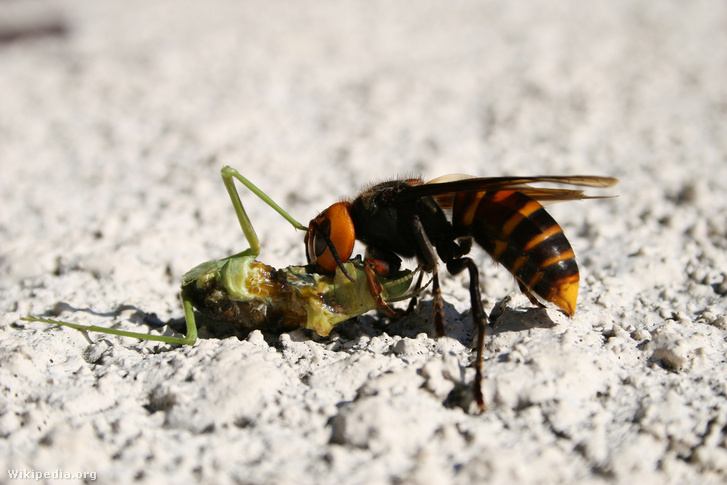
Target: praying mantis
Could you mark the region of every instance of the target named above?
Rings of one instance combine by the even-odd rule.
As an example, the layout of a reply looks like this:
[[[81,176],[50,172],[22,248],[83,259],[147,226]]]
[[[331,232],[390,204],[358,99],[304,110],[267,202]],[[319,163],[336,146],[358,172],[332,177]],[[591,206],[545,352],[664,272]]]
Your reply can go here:
[[[363,262],[360,257],[348,260],[332,274],[319,274],[309,265],[294,265],[276,269],[257,260],[261,250],[261,244],[242,203],[235,184],[235,179],[277,212],[296,229],[308,230],[250,181],[233,168],[226,166],[220,172],[249,248],[226,258],[204,262],[187,272],[182,279],[181,296],[186,322],[186,334],[182,337],[133,332],[92,325],[85,325],[36,316],[23,316],[22,320],[64,326],[87,332],[97,332],[145,340],[159,341],[172,344],[193,345],[198,337],[194,308],[212,321],[227,322],[239,329],[267,329],[283,331],[303,328],[312,330],[321,336],[327,336],[335,326],[342,322],[377,308],[381,303],[372,297]],[[417,297],[422,291],[422,271],[418,268],[412,270],[401,270],[392,275],[377,277],[385,303],[411,299],[409,309],[413,309]]]

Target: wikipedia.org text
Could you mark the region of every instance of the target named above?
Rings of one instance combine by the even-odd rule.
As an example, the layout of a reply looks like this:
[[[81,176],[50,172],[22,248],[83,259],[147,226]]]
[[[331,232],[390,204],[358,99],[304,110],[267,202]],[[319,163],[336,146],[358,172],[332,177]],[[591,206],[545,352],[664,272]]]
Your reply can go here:
[[[35,480],[50,479],[80,479],[92,481],[96,481],[96,472],[68,472],[61,469],[57,469],[53,471],[43,471],[24,469],[8,469],[8,475],[9,479]]]

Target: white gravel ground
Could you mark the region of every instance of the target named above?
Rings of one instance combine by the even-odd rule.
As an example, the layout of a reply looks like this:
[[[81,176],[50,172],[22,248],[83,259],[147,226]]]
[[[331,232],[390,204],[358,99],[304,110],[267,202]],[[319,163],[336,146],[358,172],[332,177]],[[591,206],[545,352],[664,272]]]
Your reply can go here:
[[[75,483],[57,476],[80,474],[103,483],[369,483],[725,483],[727,471],[727,4],[719,1],[345,1],[341,2],[43,1],[19,0],[0,4],[0,239],[0,451],[1,483],[16,483],[11,473],[50,474],[47,483]],[[454,171],[485,176],[587,173],[620,177],[616,198],[552,206],[579,258],[582,285],[576,317],[532,308],[506,272],[476,250],[486,311],[494,311],[487,341],[484,385],[488,410],[480,415],[468,412],[465,383],[472,382],[472,328],[465,277],[444,277],[448,338],[432,339],[430,298],[408,319],[390,323],[373,313],[348,322],[326,339],[299,330],[278,336],[257,331],[247,336],[203,327],[197,345],[186,348],[18,321],[25,314],[53,316],[76,322],[171,334],[184,328],[178,289],[181,276],[198,262],[238,252],[246,247],[218,174],[226,163],[237,168],[304,222],[334,201],[372,181],[414,173],[430,178]],[[278,266],[304,262],[302,236],[257,199],[243,197],[263,243],[262,261]]]

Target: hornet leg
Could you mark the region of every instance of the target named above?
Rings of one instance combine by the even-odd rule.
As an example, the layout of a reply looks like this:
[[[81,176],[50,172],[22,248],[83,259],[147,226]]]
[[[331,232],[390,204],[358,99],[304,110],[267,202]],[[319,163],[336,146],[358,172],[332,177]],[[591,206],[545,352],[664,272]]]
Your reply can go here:
[[[415,215],[412,221],[414,228],[414,232],[418,242],[420,251],[423,257],[424,270],[432,272],[432,292],[435,332],[437,337],[441,337],[445,335],[444,328],[445,320],[443,308],[444,304],[440,287],[437,267],[438,257],[434,248],[425,232],[424,228],[419,217]]]
[[[527,287],[518,279],[517,280],[518,286],[522,293],[526,295],[534,306],[541,308],[545,308],[545,305],[539,301]]]
[[[481,411],[485,409],[483,393],[481,385],[482,377],[483,355],[484,345],[486,330],[487,317],[482,305],[479,283],[479,275],[477,266],[471,258],[466,257],[453,260],[446,264],[450,274],[458,274],[466,268],[469,270],[470,278],[470,291],[473,320],[478,329],[477,352],[475,367],[476,372],[473,387],[473,394],[478,407]]]
[[[384,288],[377,276],[377,269],[379,261],[372,258],[368,258],[364,260],[364,269],[367,281],[367,285],[371,296],[374,300],[378,309],[384,312],[389,318],[399,318],[404,316],[404,311],[396,309],[388,305],[383,296]]]
[[[369,293],[376,303],[376,307],[383,312],[390,318],[401,318],[411,313],[416,308],[417,300],[416,294],[421,287],[424,274],[420,271],[415,287],[414,296],[409,300],[409,304],[406,310],[401,310],[394,308],[385,301],[384,294],[384,287],[379,280],[378,275],[388,276],[398,271],[400,262],[398,256],[392,254],[389,261],[384,259],[387,255],[370,248],[364,261],[364,270]]]

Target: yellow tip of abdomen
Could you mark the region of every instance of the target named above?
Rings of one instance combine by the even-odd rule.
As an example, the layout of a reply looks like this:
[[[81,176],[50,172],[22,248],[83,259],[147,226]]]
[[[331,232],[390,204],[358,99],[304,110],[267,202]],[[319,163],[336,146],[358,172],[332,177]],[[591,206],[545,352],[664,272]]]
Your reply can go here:
[[[548,300],[556,305],[571,316],[575,315],[579,285],[578,279],[565,282],[559,285],[556,291]]]

